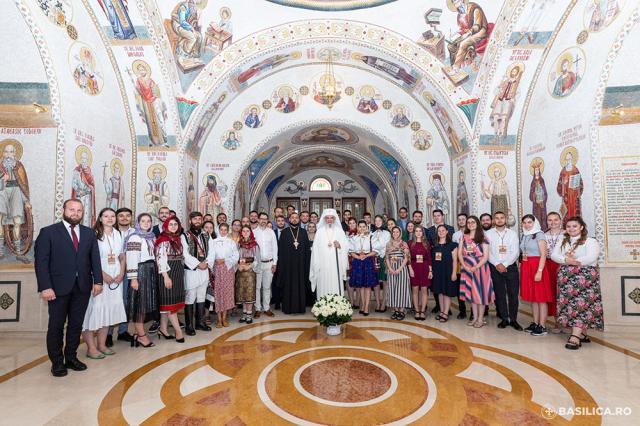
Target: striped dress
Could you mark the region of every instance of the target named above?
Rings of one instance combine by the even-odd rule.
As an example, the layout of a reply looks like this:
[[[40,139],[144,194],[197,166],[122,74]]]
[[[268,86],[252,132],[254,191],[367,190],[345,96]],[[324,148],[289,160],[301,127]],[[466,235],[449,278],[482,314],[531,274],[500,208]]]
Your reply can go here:
[[[471,274],[463,268],[461,272],[460,293],[460,299],[464,301],[469,301],[475,304],[488,305],[494,301],[494,294],[489,265],[487,261],[480,269]],[[478,264],[482,258],[483,254],[481,245],[476,244],[466,233],[461,240],[463,255],[463,262],[465,266],[472,267]]]
[[[405,266],[398,275],[388,274],[387,301],[388,306],[395,308],[410,308],[412,305],[410,279],[408,265]],[[395,269],[401,264],[406,257],[410,256],[408,247],[406,243],[402,242],[402,244],[396,247],[387,247],[386,257],[391,266]]]

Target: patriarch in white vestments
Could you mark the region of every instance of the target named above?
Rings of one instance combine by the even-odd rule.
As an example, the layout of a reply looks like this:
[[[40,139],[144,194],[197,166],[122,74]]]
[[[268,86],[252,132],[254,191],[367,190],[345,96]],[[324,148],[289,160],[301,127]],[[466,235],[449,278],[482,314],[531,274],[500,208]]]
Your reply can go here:
[[[318,224],[311,256],[310,269],[310,277],[311,289],[316,292],[318,298],[328,294],[343,294],[343,283],[346,279],[346,275],[348,267],[348,244],[346,236],[339,222],[339,218],[335,209],[325,209]]]

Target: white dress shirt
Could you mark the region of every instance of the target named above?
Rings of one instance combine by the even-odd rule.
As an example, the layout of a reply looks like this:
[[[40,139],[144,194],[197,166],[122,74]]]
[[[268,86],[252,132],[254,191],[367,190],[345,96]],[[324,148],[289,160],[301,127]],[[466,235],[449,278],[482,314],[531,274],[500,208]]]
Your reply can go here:
[[[359,234],[348,237],[349,245],[349,253],[355,253],[359,254],[362,253],[367,254],[373,251],[376,251],[370,234],[366,233],[368,234],[362,235]]]
[[[266,225],[264,229],[260,226],[252,231],[260,249],[260,261],[267,261],[272,259],[273,265],[277,265],[278,255],[278,241],[275,232]]]
[[[597,266],[598,259],[600,252],[600,248],[598,243],[594,238],[588,237],[584,244],[578,246],[573,250],[573,254],[576,260],[580,262],[582,266]],[[558,242],[553,251],[551,256],[552,260],[559,264],[565,264],[565,258],[575,245],[579,237],[571,237],[570,243],[563,246],[562,243],[562,239]]]
[[[507,267],[516,262],[519,256],[519,241],[518,236],[515,231],[506,228],[499,232],[495,227],[486,232],[486,236],[489,241],[490,251],[489,262],[494,266],[501,264],[506,267]]]
[[[456,243],[456,244],[460,244],[459,243],[462,238],[464,234],[464,232],[463,230],[459,230],[455,232],[452,237],[452,241]]]
[[[391,239],[391,235],[389,231],[385,230],[377,230],[371,234],[373,243],[373,250],[376,251],[379,257],[385,257],[387,244]]]
[[[64,224],[68,234],[72,241],[73,241],[73,238],[71,232],[71,224],[64,220],[62,221]],[[78,242],[79,244],[80,238],[80,224],[76,224],[74,228],[74,231],[77,237]]]

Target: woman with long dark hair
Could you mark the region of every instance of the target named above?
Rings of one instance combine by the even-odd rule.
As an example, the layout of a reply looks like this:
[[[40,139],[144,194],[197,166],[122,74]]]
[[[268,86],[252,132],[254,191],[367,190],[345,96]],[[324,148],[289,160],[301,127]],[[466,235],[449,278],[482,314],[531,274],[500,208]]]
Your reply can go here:
[[[355,310],[360,308],[358,301],[358,292],[351,282],[352,267],[352,263],[353,259],[350,255],[348,259],[347,280],[347,297]],[[346,234],[348,241],[353,237],[357,236],[358,232],[358,221],[354,217],[350,217],[347,222],[347,229]]]
[[[173,215],[163,223],[162,232],[155,243],[155,254],[159,276],[159,300],[161,317],[158,333],[167,340],[174,339],[179,343],[184,343],[184,336],[177,315],[178,311],[184,308],[185,304],[184,271],[184,250],[188,245],[180,221]],[[169,321],[176,332],[175,336],[169,335],[167,328]]]
[[[215,284],[214,293],[217,318],[216,328],[228,327],[227,314],[235,306],[234,299],[235,274],[239,258],[238,244],[229,238],[229,227],[225,222],[219,225],[219,235],[213,242],[210,248],[207,259],[210,268],[214,269],[215,279]]]
[[[431,256],[431,248],[426,236],[425,228],[421,225],[415,225],[413,238],[408,244],[410,250],[411,260],[409,269],[413,303],[415,314],[414,318],[419,321],[424,321],[426,318],[426,310],[428,299],[428,290],[432,283],[433,274]]]
[[[93,359],[101,359],[108,355],[112,355],[116,353],[106,346],[108,327],[117,324],[126,322],[126,315],[123,300],[123,291],[122,286],[125,270],[125,262],[122,250],[123,246],[121,234],[115,227],[116,219],[116,212],[110,208],[105,208],[100,211],[94,227],[99,247],[102,270],[104,290],[99,294],[91,297],[86,311],[83,326],[83,337],[87,346],[87,357]]]
[[[462,266],[461,274],[460,295],[461,299],[472,302],[473,319],[466,324],[480,329],[484,324],[484,318],[485,308],[494,301],[494,293],[488,261],[490,252],[489,245],[479,220],[476,216],[469,216],[466,223],[466,227],[458,249],[458,258]]]
[[[378,257],[374,260],[377,270],[379,285],[374,286],[374,292],[377,305],[375,311],[381,313],[386,312],[387,273],[385,261],[386,247],[391,239],[391,233],[387,230],[395,228],[395,221],[393,221],[393,226],[388,229],[386,225],[390,224],[392,219],[385,221],[381,215],[376,215],[371,230],[371,237],[373,244],[373,250],[376,251]]]
[[[124,244],[126,255],[127,275],[130,287],[128,295],[127,314],[129,321],[134,322],[135,334],[130,346],[150,347],[155,345],[150,340],[144,329],[144,323],[148,321],[156,321],[159,315],[158,304],[158,288],[157,284],[158,276],[154,251],[155,236],[152,230],[153,224],[151,214],[143,213],[137,216],[135,231],[126,238]]]
[[[577,216],[569,219],[566,224],[566,234],[560,244],[556,246],[552,254],[552,260],[561,265],[558,271],[558,322],[564,327],[572,327],[572,332],[565,346],[569,350],[578,350],[584,342],[589,344],[590,340],[587,334],[587,329],[603,330],[604,326],[602,302],[598,261],[600,250],[598,243],[594,238],[589,237],[586,225],[582,218]]]
[[[450,233],[445,225],[439,225],[436,229],[436,237],[431,252],[431,256],[433,267],[433,271],[432,290],[439,300],[440,312],[436,319],[441,322],[447,322],[449,317],[448,314],[451,304],[451,298],[459,296],[459,286],[457,283],[457,249],[458,245],[453,241]]]
[[[252,323],[253,313],[253,305],[256,300],[256,273],[258,269],[260,260],[260,250],[250,226],[243,226],[240,233],[241,237],[239,244],[239,258],[236,275],[235,290],[235,304],[243,304],[243,314],[239,322],[248,324]]]

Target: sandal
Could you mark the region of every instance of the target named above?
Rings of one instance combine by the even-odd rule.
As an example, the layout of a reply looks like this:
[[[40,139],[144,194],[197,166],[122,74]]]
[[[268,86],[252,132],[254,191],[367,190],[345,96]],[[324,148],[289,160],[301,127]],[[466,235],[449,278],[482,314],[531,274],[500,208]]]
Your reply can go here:
[[[419,320],[424,321],[426,320],[426,313],[427,312],[423,311],[421,313],[421,319]]]
[[[403,312],[398,312],[397,320],[401,321],[405,319],[405,313]]]
[[[421,320],[420,316],[421,312],[419,311],[415,311],[414,319],[417,321],[420,321]]]
[[[467,326],[474,326],[475,322],[476,321],[472,319],[467,322]]]
[[[443,313],[439,313],[433,318],[437,321],[439,321],[441,317],[441,314]]]
[[[565,343],[565,348],[571,350],[577,350],[582,346],[581,341],[581,337],[573,334],[571,334],[567,341],[566,345]],[[572,338],[576,338],[578,340],[577,343],[571,340]]]
[[[440,323],[444,323],[448,321],[448,314],[441,313],[437,318]]]
[[[589,336],[583,333],[582,333],[580,338],[580,342],[583,343],[591,343]]]
[[[398,311],[394,311],[394,312],[391,317],[392,320],[397,320],[399,315],[399,312]]]
[[[483,327],[484,325],[484,323],[482,322],[475,322],[473,325],[474,328],[478,329]]]

